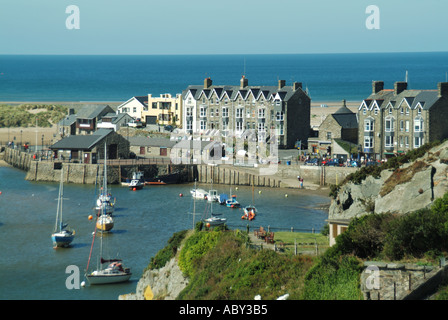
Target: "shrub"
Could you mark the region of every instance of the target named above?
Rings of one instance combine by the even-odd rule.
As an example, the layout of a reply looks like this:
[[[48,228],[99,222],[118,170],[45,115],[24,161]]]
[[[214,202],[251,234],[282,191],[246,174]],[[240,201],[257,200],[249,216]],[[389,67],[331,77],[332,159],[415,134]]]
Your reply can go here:
[[[147,268],[151,270],[161,268],[172,258],[176,255],[177,251],[186,235],[188,231],[184,230],[176,233],[168,240],[168,244],[153,257],[151,259],[150,263]]]

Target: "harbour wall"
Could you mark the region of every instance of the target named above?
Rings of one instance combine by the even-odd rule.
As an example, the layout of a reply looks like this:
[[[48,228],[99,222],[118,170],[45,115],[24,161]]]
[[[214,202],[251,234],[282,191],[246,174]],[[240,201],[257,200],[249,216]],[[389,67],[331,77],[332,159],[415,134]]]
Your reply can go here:
[[[108,166],[108,181],[113,184],[118,183],[131,175],[134,170],[143,171],[146,179],[169,173],[180,172],[179,182],[193,182],[232,185],[252,185],[260,187],[299,188],[298,175],[303,179],[305,188],[311,185],[319,187],[334,184],[338,184],[349,174],[356,171],[356,168],[309,166],[296,164],[290,165],[283,164],[252,166],[224,164],[214,166],[206,164],[187,164],[183,165],[163,164],[148,164],[140,165],[114,165]],[[27,171],[26,179],[32,181],[60,181],[60,165],[64,168],[64,179],[66,183],[89,184],[95,184],[97,177],[103,173],[103,165],[63,162],[63,163],[46,160],[33,159],[33,154],[7,148],[3,154],[4,161],[17,168]]]

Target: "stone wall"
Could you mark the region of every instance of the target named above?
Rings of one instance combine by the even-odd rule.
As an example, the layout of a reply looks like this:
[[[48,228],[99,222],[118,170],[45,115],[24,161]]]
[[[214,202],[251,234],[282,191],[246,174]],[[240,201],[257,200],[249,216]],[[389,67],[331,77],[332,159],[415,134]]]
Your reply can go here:
[[[390,263],[378,261],[369,261],[365,263],[366,268],[362,273],[360,281],[363,294],[365,300],[410,300],[425,299],[430,295],[435,292],[440,284],[448,275],[448,267],[443,264],[437,267],[412,264]]]

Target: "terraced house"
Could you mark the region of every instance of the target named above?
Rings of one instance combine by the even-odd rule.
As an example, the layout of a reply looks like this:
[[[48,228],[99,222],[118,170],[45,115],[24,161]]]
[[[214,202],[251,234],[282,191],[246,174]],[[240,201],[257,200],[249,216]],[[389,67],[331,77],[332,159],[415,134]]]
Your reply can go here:
[[[396,82],[393,89],[384,89],[384,81],[372,81],[372,94],[361,102],[358,112],[359,129],[358,133],[359,149],[367,158],[379,160],[412,150],[432,141],[441,140],[448,138],[448,82],[438,83],[437,90],[409,90],[407,82]]]
[[[249,86],[248,79],[242,76],[239,86],[227,85],[213,85],[211,78],[204,79],[204,85],[190,85],[182,92],[183,106],[183,127],[186,133],[207,136],[212,136],[218,133],[225,137],[232,133],[237,137],[243,137],[255,133],[258,138],[262,137],[269,138],[271,129],[275,129],[276,141],[280,147],[293,148],[297,140],[306,141],[310,130],[310,98],[302,88],[302,83],[294,82],[291,86],[287,86],[284,80],[279,80],[277,86]]]

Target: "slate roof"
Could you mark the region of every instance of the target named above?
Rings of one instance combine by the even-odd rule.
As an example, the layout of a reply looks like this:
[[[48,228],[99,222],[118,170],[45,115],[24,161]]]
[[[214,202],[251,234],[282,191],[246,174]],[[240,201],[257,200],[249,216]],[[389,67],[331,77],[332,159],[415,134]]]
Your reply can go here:
[[[437,90],[405,90],[397,95],[394,94],[394,90],[381,90],[380,92],[370,95],[365,101],[368,107],[372,105],[367,101],[380,100],[384,100],[382,104],[381,103],[381,108],[388,108],[390,103],[395,109],[401,106],[399,105],[403,102],[406,107],[406,102],[410,105],[411,109],[415,109],[418,105],[420,103],[424,110],[429,110],[435,103],[440,98]]]
[[[77,118],[88,119],[93,119],[98,117],[105,109],[109,112],[114,112],[114,111],[110,106],[106,105],[107,106],[101,105],[100,106],[94,105],[86,105],[77,112]]]
[[[113,131],[112,129],[100,129],[96,131],[91,135],[72,135],[62,139],[57,142],[50,147],[50,149],[57,150],[90,150],[97,144]]]
[[[294,91],[292,86],[284,86],[280,89],[276,86],[246,86],[242,88],[238,85],[234,86],[228,85],[212,85],[205,89],[203,85],[189,85],[182,93],[182,98],[184,99],[190,91],[196,101],[201,97],[203,93],[208,99],[214,91],[219,100],[223,100],[226,96],[231,100],[235,100],[239,93],[243,99],[247,99],[251,92],[257,100],[261,97],[265,99],[271,99],[272,96],[276,96],[277,93],[282,100],[283,101],[288,101],[293,95],[295,91]]]

